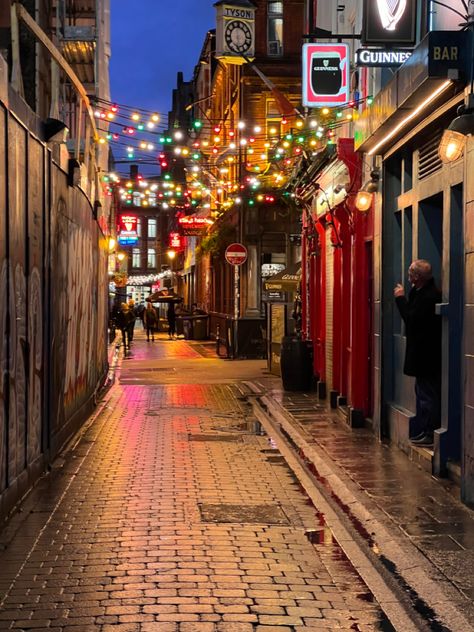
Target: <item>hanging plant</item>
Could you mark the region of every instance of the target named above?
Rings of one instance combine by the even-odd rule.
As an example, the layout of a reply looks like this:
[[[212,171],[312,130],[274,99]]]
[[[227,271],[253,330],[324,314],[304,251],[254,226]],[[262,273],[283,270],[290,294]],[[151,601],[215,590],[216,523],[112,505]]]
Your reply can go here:
[[[232,243],[235,239],[235,228],[231,225],[227,223],[224,223],[219,226],[214,227],[211,233],[202,238],[200,243],[196,248],[196,256],[199,261],[204,255],[208,255],[212,257],[218,257],[225,251],[226,247]]]

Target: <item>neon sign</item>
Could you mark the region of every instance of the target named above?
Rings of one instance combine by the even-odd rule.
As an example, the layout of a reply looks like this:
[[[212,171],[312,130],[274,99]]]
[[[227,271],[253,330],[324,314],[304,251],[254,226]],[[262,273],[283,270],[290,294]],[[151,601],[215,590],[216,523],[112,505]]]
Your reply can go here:
[[[213,220],[208,217],[183,216],[177,220],[185,236],[197,236],[202,235],[206,233],[208,228],[214,223]]]

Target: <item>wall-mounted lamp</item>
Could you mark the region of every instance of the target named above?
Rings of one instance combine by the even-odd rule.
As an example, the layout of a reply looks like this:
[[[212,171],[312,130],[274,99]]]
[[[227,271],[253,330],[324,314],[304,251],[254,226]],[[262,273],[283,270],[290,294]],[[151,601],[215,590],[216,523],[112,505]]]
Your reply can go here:
[[[474,134],[474,94],[470,93],[468,97],[467,104],[459,107],[457,112],[458,116],[454,119],[443,133],[438,150],[438,154],[443,163],[447,164],[456,161],[462,156],[467,140],[468,136]]]
[[[370,210],[373,200],[373,194],[378,191],[379,187],[380,173],[379,169],[373,169],[370,174],[370,178],[358,192],[356,195],[354,203],[356,208],[361,212],[366,212]]]
[[[120,262],[124,260],[126,255],[124,252],[118,252],[117,254],[117,258]]]
[[[65,123],[57,119],[51,118],[47,118],[43,124],[43,128],[44,140],[49,143],[65,143],[69,132],[69,129]]]

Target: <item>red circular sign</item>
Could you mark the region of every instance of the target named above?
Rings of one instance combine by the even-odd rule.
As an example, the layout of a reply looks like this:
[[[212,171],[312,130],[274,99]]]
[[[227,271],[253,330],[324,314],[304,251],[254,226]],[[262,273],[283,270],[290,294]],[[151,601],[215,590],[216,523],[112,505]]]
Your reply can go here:
[[[246,247],[239,243],[233,243],[227,247],[225,253],[225,257],[227,262],[232,265],[242,265],[247,259],[247,251]]]

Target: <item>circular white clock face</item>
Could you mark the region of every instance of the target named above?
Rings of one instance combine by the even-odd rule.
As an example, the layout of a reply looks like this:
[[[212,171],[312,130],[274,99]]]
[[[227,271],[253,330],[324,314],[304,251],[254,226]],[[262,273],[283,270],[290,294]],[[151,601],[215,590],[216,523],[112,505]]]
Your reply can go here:
[[[244,22],[240,20],[229,21],[225,29],[225,40],[228,47],[231,51],[238,53],[244,53],[249,50],[252,44],[252,33],[250,27]]]

